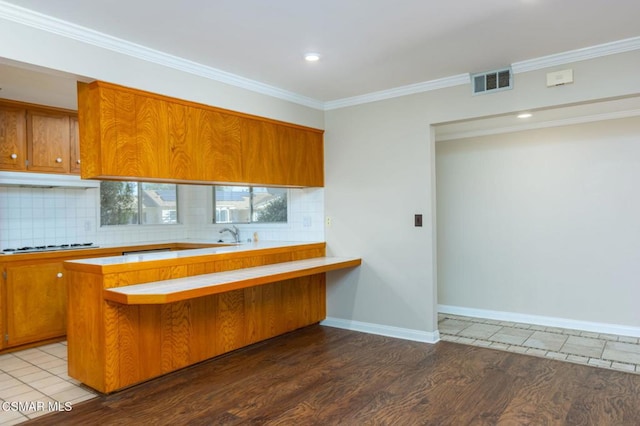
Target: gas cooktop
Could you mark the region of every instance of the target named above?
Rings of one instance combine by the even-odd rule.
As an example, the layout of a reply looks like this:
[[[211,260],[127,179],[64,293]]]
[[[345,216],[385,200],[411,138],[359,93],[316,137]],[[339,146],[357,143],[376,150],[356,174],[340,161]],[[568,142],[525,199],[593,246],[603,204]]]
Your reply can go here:
[[[92,243],[74,243],[72,244],[53,245],[39,246],[28,247],[14,248],[9,248],[2,250],[1,254],[16,254],[31,253],[44,252],[57,251],[72,250],[94,248],[100,247]]]

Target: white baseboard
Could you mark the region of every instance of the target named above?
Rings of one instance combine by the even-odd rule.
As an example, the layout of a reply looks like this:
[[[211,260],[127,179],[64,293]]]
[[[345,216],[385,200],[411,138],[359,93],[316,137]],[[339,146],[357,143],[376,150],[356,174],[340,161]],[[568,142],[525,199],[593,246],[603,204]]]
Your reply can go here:
[[[599,333],[600,334],[611,334],[636,337],[640,337],[640,327],[636,327],[605,323],[600,323],[560,318],[489,310],[488,310],[446,305],[438,305],[438,312],[440,313],[504,321],[570,329]]]
[[[437,343],[440,339],[438,331],[432,332],[428,332],[417,330],[396,327],[371,323],[362,322],[329,317],[320,322],[321,325],[361,332],[380,335],[397,338],[427,343]]]

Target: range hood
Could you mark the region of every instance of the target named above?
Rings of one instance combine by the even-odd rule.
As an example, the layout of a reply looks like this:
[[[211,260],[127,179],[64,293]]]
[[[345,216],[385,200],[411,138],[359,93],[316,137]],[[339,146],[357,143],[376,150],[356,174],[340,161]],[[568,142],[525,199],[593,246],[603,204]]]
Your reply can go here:
[[[0,186],[13,186],[28,187],[51,188],[72,188],[79,189],[98,188],[101,182],[97,180],[90,180],[82,179],[76,175],[50,174],[42,173],[20,172],[14,172],[0,171]]]

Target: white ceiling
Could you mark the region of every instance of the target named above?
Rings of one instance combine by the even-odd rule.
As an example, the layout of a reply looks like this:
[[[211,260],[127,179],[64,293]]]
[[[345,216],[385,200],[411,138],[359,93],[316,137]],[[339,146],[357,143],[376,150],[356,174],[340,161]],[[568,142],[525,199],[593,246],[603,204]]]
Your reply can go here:
[[[640,36],[640,0],[457,0],[441,1],[417,0],[187,0],[9,0],[5,2],[88,28],[117,38],[324,103],[473,72],[487,71],[519,62]],[[319,52],[321,59],[318,63],[306,63],[302,55],[309,51]]]

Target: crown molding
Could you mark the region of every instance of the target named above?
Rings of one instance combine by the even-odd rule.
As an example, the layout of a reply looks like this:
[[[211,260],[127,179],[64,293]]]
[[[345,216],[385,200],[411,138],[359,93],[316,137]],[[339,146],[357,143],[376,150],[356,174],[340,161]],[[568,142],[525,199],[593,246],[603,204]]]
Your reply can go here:
[[[303,96],[286,90],[232,74],[224,71],[171,55],[130,42],[84,27],[43,14],[5,2],[0,0],[0,18],[18,23],[64,37],[127,55],[133,57],[234,86],[323,111],[324,103],[318,100]]]
[[[640,49],[640,37],[626,39],[612,42],[570,51],[518,62],[512,64],[513,74],[537,70],[570,63],[597,58],[601,57]]]
[[[379,91],[363,95],[330,101],[324,102],[325,110],[331,110],[368,103],[425,92],[470,83],[470,74],[461,74],[459,75],[413,84],[387,90]]]
[[[640,37],[636,37],[594,46],[546,56],[514,63],[511,67],[514,74],[526,72],[591,59],[640,49]],[[409,85],[393,89],[347,98],[325,102],[325,110],[330,110],[387,99],[419,93],[459,85],[470,84],[470,74],[461,74],[461,75]]]
[[[462,74],[357,96],[329,101],[325,102],[246,78],[152,49],[21,7],[0,0],[0,18],[1,18],[109,50],[223,83],[312,108],[325,111],[425,92],[470,83],[470,74]],[[514,74],[536,70],[640,49],[640,37],[627,39],[514,63],[512,67]]]

